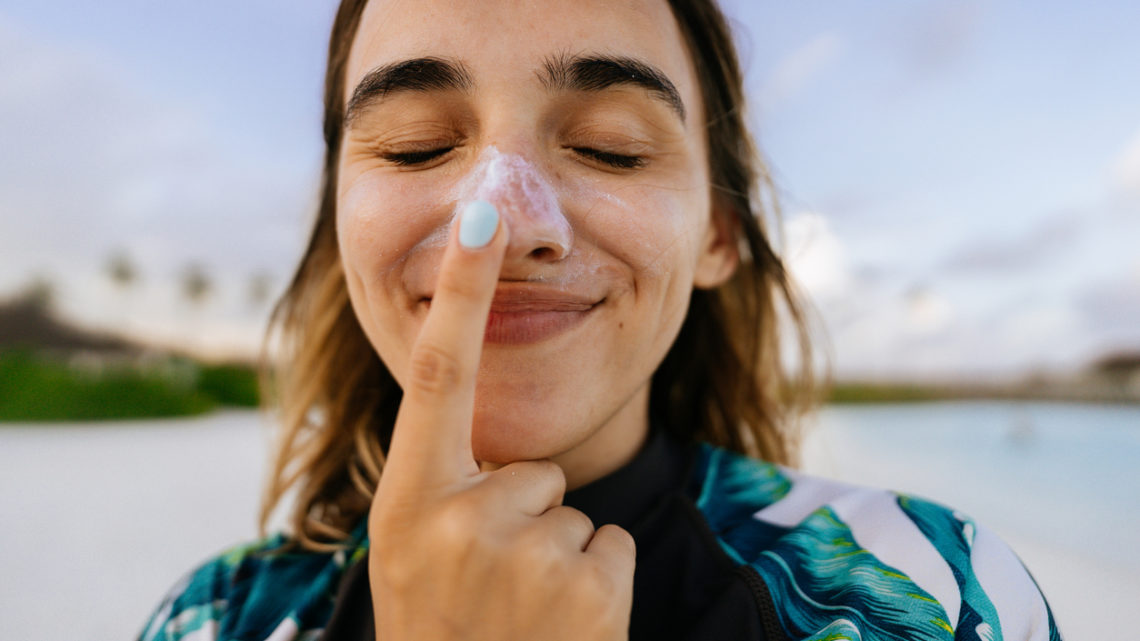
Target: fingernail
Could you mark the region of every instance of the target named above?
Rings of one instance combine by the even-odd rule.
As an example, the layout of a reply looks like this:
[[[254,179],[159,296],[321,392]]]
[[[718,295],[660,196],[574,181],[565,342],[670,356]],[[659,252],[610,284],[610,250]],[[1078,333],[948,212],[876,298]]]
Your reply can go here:
[[[475,200],[465,206],[460,216],[459,241],[462,246],[473,249],[486,246],[494,236],[498,225],[499,215],[495,207],[490,203],[484,200]]]

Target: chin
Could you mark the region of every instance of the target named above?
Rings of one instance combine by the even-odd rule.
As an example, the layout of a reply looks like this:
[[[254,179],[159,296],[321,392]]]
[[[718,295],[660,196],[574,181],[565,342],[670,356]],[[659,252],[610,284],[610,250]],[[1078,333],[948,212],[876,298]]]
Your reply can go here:
[[[472,433],[472,447],[476,460],[495,463],[551,458],[573,448],[588,434],[587,417],[575,416],[575,409],[582,406],[566,397],[567,391],[581,389],[576,381],[549,375],[553,368],[528,363],[523,368],[509,362],[485,359],[481,366],[476,392]]]
[[[516,406],[507,411],[494,411],[486,407],[477,407],[472,429],[472,451],[477,461],[504,464],[517,461],[552,458],[570,449],[576,444],[569,426],[556,424],[547,418],[553,412],[534,411],[530,408]]]

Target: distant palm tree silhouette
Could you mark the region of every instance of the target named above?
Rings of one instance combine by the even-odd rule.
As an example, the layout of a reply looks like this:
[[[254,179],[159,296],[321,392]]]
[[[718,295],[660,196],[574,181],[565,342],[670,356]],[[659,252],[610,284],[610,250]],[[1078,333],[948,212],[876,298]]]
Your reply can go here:
[[[181,276],[181,284],[183,296],[194,306],[201,306],[213,291],[213,280],[199,263],[190,263],[183,270]]]
[[[137,268],[134,263],[126,252],[122,250],[118,250],[110,255],[107,261],[106,267],[106,271],[113,284],[118,288],[122,290],[128,289],[135,285],[139,277]]]
[[[134,321],[135,312],[132,293],[137,288],[140,277],[138,268],[125,249],[119,248],[111,253],[107,258],[104,269],[120,300],[117,303],[118,326],[115,331],[121,334],[132,334],[135,328]]]
[[[249,303],[252,308],[260,310],[269,299],[272,293],[273,287],[273,280],[271,275],[265,271],[258,271],[251,276],[249,281],[247,293]]]
[[[187,347],[193,352],[201,353],[204,347],[203,322],[201,311],[206,301],[214,290],[213,280],[202,265],[193,262],[186,265],[181,272],[181,292],[186,301],[194,308],[188,333],[185,338]]]

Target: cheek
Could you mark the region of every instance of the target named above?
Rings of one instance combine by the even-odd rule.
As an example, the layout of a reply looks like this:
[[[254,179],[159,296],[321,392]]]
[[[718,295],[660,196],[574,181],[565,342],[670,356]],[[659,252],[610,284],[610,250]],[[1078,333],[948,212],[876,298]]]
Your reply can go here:
[[[392,272],[415,247],[436,242],[441,245],[446,242],[447,219],[437,214],[438,205],[433,196],[436,192],[412,181],[393,180],[377,175],[364,174],[356,178],[339,193],[337,207],[338,240],[347,271],[352,272],[361,282],[370,295],[375,295],[372,289],[383,283],[389,285]]]
[[[416,301],[409,298],[405,284],[405,269],[409,256],[421,249],[446,244],[448,216],[439,214],[439,205],[432,197],[435,192],[383,176],[362,174],[343,186],[337,199],[337,228],[339,248],[352,307],[363,331],[381,359],[397,377],[414,336],[415,323],[411,321]]]
[[[588,202],[594,202],[598,205],[585,213],[583,224],[598,245],[630,267],[635,278],[645,285],[651,282],[662,282],[688,278],[691,272],[702,216],[708,216],[697,199],[685,197],[689,192],[664,189],[653,185],[602,192]]]

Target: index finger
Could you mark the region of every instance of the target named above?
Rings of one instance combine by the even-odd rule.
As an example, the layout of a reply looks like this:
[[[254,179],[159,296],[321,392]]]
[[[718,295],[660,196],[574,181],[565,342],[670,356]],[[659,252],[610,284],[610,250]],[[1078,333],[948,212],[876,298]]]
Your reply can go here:
[[[471,446],[475,385],[486,325],[507,244],[508,233],[493,205],[485,201],[473,201],[463,208],[449,240],[425,322],[413,347],[403,382],[403,394],[385,467],[384,477],[410,475],[418,480],[428,476],[443,480],[473,475],[478,472]]]

